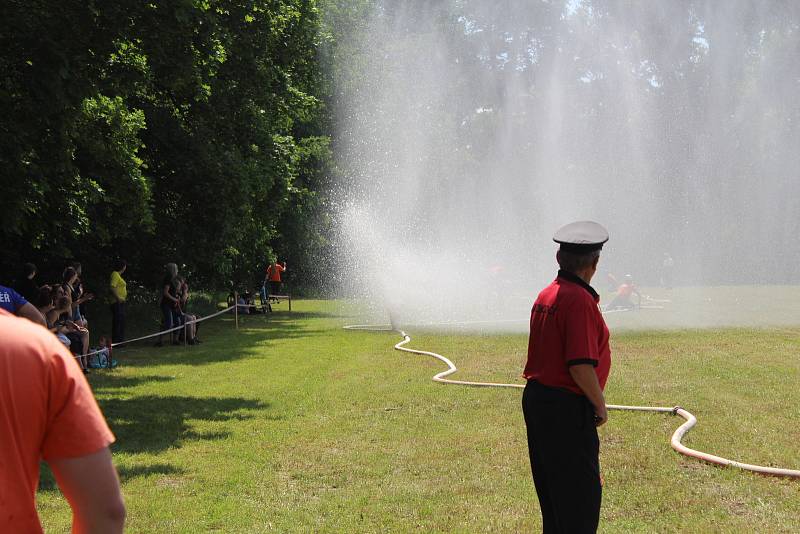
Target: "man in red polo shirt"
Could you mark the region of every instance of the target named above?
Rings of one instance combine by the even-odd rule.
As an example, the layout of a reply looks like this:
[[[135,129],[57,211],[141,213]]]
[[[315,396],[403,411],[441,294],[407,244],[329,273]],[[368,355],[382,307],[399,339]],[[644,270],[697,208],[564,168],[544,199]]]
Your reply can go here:
[[[599,295],[589,284],[596,271],[602,246],[609,239],[606,229],[597,223],[585,221],[566,225],[557,231],[553,240],[561,245],[556,257],[560,267],[557,278],[539,294],[532,308],[527,362],[523,375],[527,381],[522,400],[532,472],[543,520],[543,533],[562,532],[574,533],[597,532],[602,493],[599,470],[599,441],[596,427],[606,423],[607,413],[603,391],[610,369],[609,332],[599,308]]]

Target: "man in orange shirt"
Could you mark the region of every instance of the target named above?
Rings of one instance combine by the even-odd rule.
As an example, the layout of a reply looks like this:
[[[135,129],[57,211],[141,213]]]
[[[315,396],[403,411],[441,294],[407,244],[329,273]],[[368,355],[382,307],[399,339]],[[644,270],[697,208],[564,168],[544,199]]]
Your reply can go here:
[[[280,292],[282,282],[281,278],[281,274],[287,270],[285,260],[282,264],[277,261],[275,261],[268,266],[266,274],[270,284],[270,296],[278,295]]]
[[[116,471],[113,465],[109,448],[114,438],[75,359],[56,338],[44,328],[0,310],[0,532],[19,533],[41,533],[42,529],[36,510],[35,497],[39,479],[39,463],[42,458],[48,463],[73,512],[73,533],[121,533],[124,527],[125,509]]]

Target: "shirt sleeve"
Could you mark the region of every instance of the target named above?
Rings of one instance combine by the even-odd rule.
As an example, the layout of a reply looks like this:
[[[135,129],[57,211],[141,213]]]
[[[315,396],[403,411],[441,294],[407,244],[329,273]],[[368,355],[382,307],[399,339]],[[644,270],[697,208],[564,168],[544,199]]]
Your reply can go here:
[[[20,294],[12,288],[6,288],[10,297],[15,313],[26,304],[29,302]]]
[[[597,311],[596,306],[584,300],[578,300],[571,305],[566,316],[564,327],[564,355],[566,365],[588,364],[597,367],[600,357],[596,324],[594,315]]]
[[[73,458],[93,453],[113,443],[115,439],[102,414],[91,390],[76,361],[63,346],[53,343],[52,348],[58,353],[51,361],[48,379],[49,397],[47,411],[47,426],[41,449],[44,459]]]

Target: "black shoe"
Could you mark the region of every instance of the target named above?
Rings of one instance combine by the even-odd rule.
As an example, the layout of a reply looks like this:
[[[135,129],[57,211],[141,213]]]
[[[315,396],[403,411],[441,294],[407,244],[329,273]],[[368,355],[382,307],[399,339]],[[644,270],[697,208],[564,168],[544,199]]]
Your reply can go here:
[[[162,347],[163,345],[161,341],[156,342],[153,346],[156,347]]]
[[[90,371],[88,369],[82,368],[82,371],[84,375],[86,375],[90,374]]]

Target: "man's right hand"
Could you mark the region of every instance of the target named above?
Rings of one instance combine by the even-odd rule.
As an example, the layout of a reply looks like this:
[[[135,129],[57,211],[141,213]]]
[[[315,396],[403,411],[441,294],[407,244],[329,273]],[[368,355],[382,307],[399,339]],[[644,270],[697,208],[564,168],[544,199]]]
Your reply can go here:
[[[597,427],[601,426],[607,422],[608,418],[608,414],[607,409],[604,404],[599,410],[596,406],[595,409],[595,423]]]

